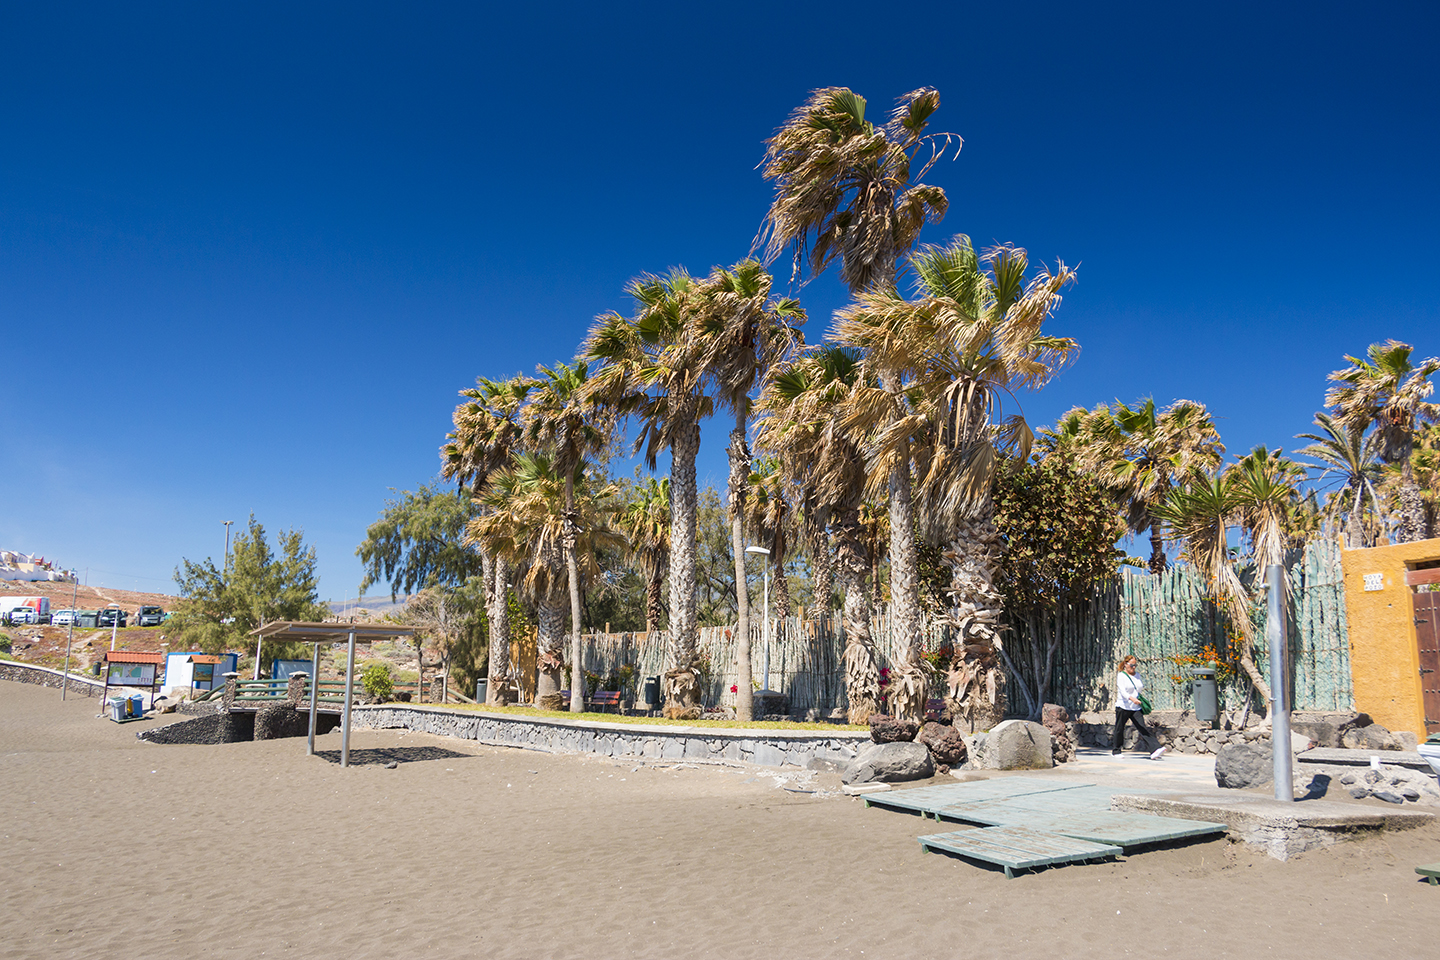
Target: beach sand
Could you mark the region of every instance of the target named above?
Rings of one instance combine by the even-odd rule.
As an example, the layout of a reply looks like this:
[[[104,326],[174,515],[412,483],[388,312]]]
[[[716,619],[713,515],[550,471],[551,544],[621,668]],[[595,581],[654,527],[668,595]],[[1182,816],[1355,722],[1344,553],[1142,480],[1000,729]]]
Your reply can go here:
[[[0,796],[4,803],[0,957],[728,957],[1372,957],[1430,957],[1440,951],[1429,923],[1440,917],[1440,889],[1422,883],[1413,866],[1440,860],[1440,829],[1428,827],[1312,852],[1282,864],[1224,839],[1136,854],[1116,862],[1045,870],[1011,879],[953,858],[922,853],[914,837],[934,830],[929,821],[865,806],[857,799],[790,792],[763,768],[681,767],[533,753],[399,731],[355,731],[350,769],[338,766],[339,733],[319,738],[324,757],[306,757],[303,739],[197,747],[138,742],[136,732],[174,718],[119,725],[97,718],[99,700],[80,697],[62,703],[56,690],[0,680]],[[815,781],[833,789],[834,773]]]

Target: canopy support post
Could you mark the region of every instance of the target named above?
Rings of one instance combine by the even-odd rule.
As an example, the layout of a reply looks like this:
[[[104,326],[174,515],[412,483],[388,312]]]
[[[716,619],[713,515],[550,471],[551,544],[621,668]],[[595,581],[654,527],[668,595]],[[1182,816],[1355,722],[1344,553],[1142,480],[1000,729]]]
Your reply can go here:
[[[350,735],[356,640],[353,628],[349,633],[348,641],[345,698],[342,723],[343,729],[341,764],[342,768],[348,766]]]
[[[314,745],[317,726],[318,688],[319,643],[315,642],[313,647],[312,668],[310,679],[311,691],[308,730],[307,756],[313,756],[315,752]]]

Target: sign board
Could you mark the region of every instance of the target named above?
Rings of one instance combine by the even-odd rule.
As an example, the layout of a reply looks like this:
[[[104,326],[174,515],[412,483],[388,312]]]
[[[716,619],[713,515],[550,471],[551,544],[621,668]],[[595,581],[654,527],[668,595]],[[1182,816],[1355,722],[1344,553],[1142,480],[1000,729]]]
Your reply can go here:
[[[1375,591],[1380,591],[1384,589],[1384,577],[1383,573],[1368,573],[1363,575],[1364,591],[1368,592]]]
[[[156,663],[129,663],[113,662],[108,664],[108,684],[124,686],[153,687],[155,683]]]

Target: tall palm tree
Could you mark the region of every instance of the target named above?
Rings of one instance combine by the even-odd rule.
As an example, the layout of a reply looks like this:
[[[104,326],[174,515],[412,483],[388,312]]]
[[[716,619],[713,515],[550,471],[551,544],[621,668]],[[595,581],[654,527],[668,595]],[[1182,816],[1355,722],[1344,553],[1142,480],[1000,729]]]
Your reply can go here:
[[[581,531],[577,523],[574,480],[586,457],[601,453],[609,442],[612,417],[604,406],[595,404],[586,390],[590,367],[583,361],[549,368],[542,365],[522,415],[526,441],[531,448],[550,451],[556,473],[564,479],[563,548],[570,600],[571,626],[571,712],[580,713],[584,708],[584,691],[582,667],[580,577],[575,547]]]
[[[845,402],[862,374],[857,352],[828,344],[780,366],[764,388],[759,404],[758,440],[761,446],[780,455],[786,474],[815,502],[826,504],[835,542],[836,570],[844,595],[845,675],[849,722],[865,723],[880,707],[878,655],[870,633],[871,599],[867,583],[872,567],[861,518],[865,482],[864,461],[858,440],[842,426]]]
[[[1379,449],[1382,435],[1377,432],[1366,433],[1363,427],[1342,428],[1328,413],[1316,413],[1314,421],[1322,432],[1301,434],[1297,438],[1312,441],[1310,445],[1298,450],[1297,454],[1318,461],[1321,466],[1317,480],[1323,482],[1332,477],[1340,481],[1340,487],[1326,502],[1325,513],[1336,520],[1343,515],[1347,545],[1352,549],[1366,545],[1361,511],[1367,494],[1372,505],[1378,505],[1375,483],[1380,477]]]
[[[922,87],[900,97],[887,123],[878,127],[866,118],[867,101],[846,87],[817,88],[768,141],[762,175],[775,183],[775,195],[756,245],[764,244],[767,263],[787,249],[793,250],[796,276],[806,258],[813,275],[839,259],[841,278],[853,295],[894,291],[900,258],[913,248],[925,223],[941,220],[949,205],[941,188],[917,182],[952,144],[959,150],[960,138],[950,134],[926,134],[927,123],[941,102],[937,90]],[[881,477],[889,502],[892,623],[906,649],[918,650],[920,643],[918,560],[915,549],[910,459],[906,431],[889,429],[906,422],[905,385],[891,368],[876,366],[880,383],[874,390],[862,389],[872,424],[886,423],[890,441],[879,446],[880,462],[871,467],[873,476]]]
[[[1022,416],[999,417],[1001,396],[1019,389],[1041,389],[1079,348],[1074,340],[1050,335],[1041,328],[1061,301],[1061,290],[1075,278],[1063,264],[1028,277],[1029,261],[1024,249],[999,245],[980,257],[962,234],[946,247],[925,247],[910,259],[916,275],[916,298],[909,301],[893,290],[863,292],[837,314],[836,337],[865,351],[865,362],[886,383],[901,386],[886,397],[857,395],[849,424],[873,432],[872,461],[882,466],[913,458],[925,467],[919,477],[923,518],[931,536],[945,545],[952,572],[950,621],[962,638],[961,668],[951,678],[952,691],[974,724],[987,726],[1004,716],[1000,640],[1001,597],[992,580],[999,549],[990,492],[1000,453],[1009,450],[1028,457],[1032,434]],[[903,634],[909,643],[895,698],[897,715],[918,716],[923,710],[929,684],[917,630]],[[914,525],[905,532],[892,495],[892,604],[902,588],[895,582],[897,546],[915,550]]]
[[[775,364],[801,342],[798,328],[806,318],[797,300],[771,297],[772,279],[759,260],[746,259],[728,269],[717,267],[698,285],[694,299],[696,335],[704,352],[703,363],[713,381],[715,401],[733,413],[734,423],[729,442],[729,510],[737,602],[736,663],[738,678],[736,704],[737,720],[752,720],[753,706],[748,593],[746,585],[743,525],[747,510],[745,501],[751,458],[747,435],[753,392]]]
[[[1219,467],[1225,450],[1211,416],[1203,404],[1181,399],[1161,411],[1151,397],[1131,406],[1116,400],[1113,405],[1101,404],[1089,411],[1080,408],[1067,412],[1061,421],[1066,443],[1077,452],[1078,463],[1111,492],[1122,510],[1130,535],[1149,532],[1152,550],[1148,568],[1154,574],[1166,569],[1164,525],[1154,522],[1154,507],[1165,500],[1175,488],[1198,480]]]
[[[1233,486],[1236,502],[1234,519],[1248,542],[1258,582],[1263,579],[1265,570],[1272,565],[1283,565],[1287,548],[1298,545],[1293,524],[1297,506],[1301,503],[1299,485],[1307,476],[1302,466],[1283,456],[1283,450],[1270,451],[1265,445],[1258,445],[1248,454],[1226,469],[1224,476]]]
[[[600,316],[583,345],[586,358],[602,364],[590,379],[589,394],[621,415],[635,418],[641,427],[634,449],[644,450],[647,467],[655,469],[658,453],[667,448],[671,454],[671,540],[669,582],[672,669],[667,672],[667,712],[693,715],[700,702],[697,644],[698,640],[696,592],[696,527],[698,503],[695,463],[700,441],[700,421],[711,414],[714,402],[705,389],[708,377],[705,351],[693,324],[697,283],[678,268],[667,277],[645,275],[628,284],[627,291],[637,304],[637,313],[628,318],[615,313]]]
[[[1386,463],[1400,465],[1398,541],[1404,543],[1425,537],[1425,513],[1422,493],[1414,478],[1411,457],[1417,430],[1422,424],[1440,422],[1440,405],[1426,401],[1435,389],[1429,378],[1440,369],[1440,358],[1431,358],[1412,364],[1412,346],[1391,340],[1370,345],[1366,359],[1345,356],[1352,366],[1331,373],[1329,379],[1336,384],[1326,394],[1325,404],[1333,409],[1336,423],[1345,429],[1374,427],[1381,437],[1379,456]]]
[[[659,630],[663,611],[662,586],[669,563],[670,541],[670,482],[668,478],[658,479],[651,477],[636,489],[634,498],[623,508],[617,523],[626,540],[628,556],[646,580],[646,630]]]
[[[518,376],[508,380],[478,379],[476,387],[459,392],[465,399],[452,414],[454,427],[441,449],[442,477],[455,480],[477,500],[484,494],[494,473],[509,465],[521,442],[519,411],[532,387],[529,378]],[[487,702],[495,702],[508,675],[510,634],[508,601],[511,577],[509,561],[491,552],[482,545],[480,549],[487,618],[490,627]]]

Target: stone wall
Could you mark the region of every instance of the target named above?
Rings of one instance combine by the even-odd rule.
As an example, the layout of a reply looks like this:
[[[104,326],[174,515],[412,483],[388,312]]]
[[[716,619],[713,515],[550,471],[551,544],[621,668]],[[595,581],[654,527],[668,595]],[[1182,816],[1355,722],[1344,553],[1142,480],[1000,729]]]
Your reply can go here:
[[[766,766],[803,765],[815,758],[849,762],[870,739],[868,731],[827,732],[704,728],[579,722],[554,718],[525,718],[430,707],[391,704],[353,708],[355,727],[379,729],[400,728],[549,753],[580,753],[623,758],[681,760],[729,760]]]
[[[10,680],[61,689],[64,675],[61,671],[36,665],[5,661],[0,661],[0,679]],[[104,683],[91,678],[81,677],[73,674],[69,674],[68,693],[88,697],[99,697],[104,689]]]
[[[1191,711],[1158,710],[1145,717],[1146,723],[1157,735],[1143,745],[1150,749],[1163,745],[1176,753],[1214,755],[1226,744],[1254,743],[1268,745],[1271,738],[1271,728],[1254,717],[1245,730],[1237,729],[1224,720],[1218,729],[1197,720]],[[1370,723],[1370,718],[1352,711],[1303,711],[1291,715],[1292,732],[1310,737],[1320,746],[1339,747],[1338,738],[1341,732],[1359,722],[1362,726]],[[1074,723],[1080,744],[1108,749],[1112,742],[1114,715],[1110,712],[1084,712]],[[1139,737],[1133,725],[1127,724],[1124,745],[1125,750],[1137,749]]]

